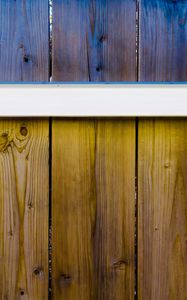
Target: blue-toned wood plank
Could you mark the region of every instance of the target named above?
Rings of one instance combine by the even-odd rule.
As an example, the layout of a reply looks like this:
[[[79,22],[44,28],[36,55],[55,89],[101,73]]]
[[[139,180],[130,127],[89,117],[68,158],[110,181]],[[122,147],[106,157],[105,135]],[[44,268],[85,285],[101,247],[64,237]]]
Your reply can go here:
[[[140,39],[139,46],[140,44],[139,59],[139,81],[187,81],[187,0],[140,0]]]
[[[91,81],[95,82],[104,81],[136,81],[137,74],[136,69],[136,1],[128,0],[120,0],[116,1],[112,0],[70,0],[54,0],[53,7],[53,81]]]
[[[44,0],[29,0],[25,1],[21,0],[2,0],[0,3],[0,81],[48,81],[49,77],[49,39],[48,16],[48,1]]]

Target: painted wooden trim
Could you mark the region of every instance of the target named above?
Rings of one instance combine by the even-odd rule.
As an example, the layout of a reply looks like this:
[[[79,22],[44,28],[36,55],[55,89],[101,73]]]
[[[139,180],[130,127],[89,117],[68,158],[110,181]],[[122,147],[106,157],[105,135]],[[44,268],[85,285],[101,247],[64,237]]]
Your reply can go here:
[[[66,84],[51,84],[47,85],[43,84],[27,84],[23,85],[19,84],[14,85],[2,84],[0,87],[0,116],[54,116],[75,117],[82,116],[86,117],[93,116],[154,116],[187,116],[187,84],[164,84],[160,85],[130,84],[115,84],[111,85],[103,84],[94,85],[74,84],[70,85]]]

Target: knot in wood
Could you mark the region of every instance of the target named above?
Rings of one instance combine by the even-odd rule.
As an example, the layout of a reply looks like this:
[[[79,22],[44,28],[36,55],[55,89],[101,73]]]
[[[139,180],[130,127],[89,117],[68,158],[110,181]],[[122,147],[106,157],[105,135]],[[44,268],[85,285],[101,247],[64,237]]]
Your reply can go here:
[[[2,151],[2,152],[6,150],[9,145],[11,140],[8,133],[6,132],[4,132],[0,134],[0,151]]]
[[[25,137],[27,136],[28,132],[27,127],[25,126],[21,126],[20,129],[20,134]]]
[[[65,275],[64,273],[60,275],[60,283],[65,284],[67,284],[71,283],[72,279],[70,275],[66,274]]]
[[[29,210],[33,208],[33,206],[31,202],[28,203],[28,208]]]
[[[25,124],[20,124],[22,125],[19,125],[14,134],[13,141],[16,147],[20,149],[25,148],[30,139],[30,135],[27,127]]]
[[[96,71],[99,72],[103,69],[102,68],[100,65],[96,67]]]
[[[23,56],[23,60],[25,63],[29,62],[30,58],[29,55],[25,55]]]
[[[103,35],[102,34],[99,38],[99,42],[102,43],[105,41],[105,36]]]
[[[11,238],[13,235],[13,231],[11,229],[8,233]]]
[[[114,261],[112,265],[113,267],[118,269],[121,270],[125,268],[129,263],[127,260],[116,260],[118,261]]]
[[[38,267],[34,269],[33,272],[34,275],[37,276],[41,275],[43,271],[43,268],[39,267]]]
[[[25,291],[22,289],[21,288],[19,292],[21,296],[25,295]]]
[[[165,162],[164,166],[165,168],[169,168],[170,167],[170,163],[169,162]]]

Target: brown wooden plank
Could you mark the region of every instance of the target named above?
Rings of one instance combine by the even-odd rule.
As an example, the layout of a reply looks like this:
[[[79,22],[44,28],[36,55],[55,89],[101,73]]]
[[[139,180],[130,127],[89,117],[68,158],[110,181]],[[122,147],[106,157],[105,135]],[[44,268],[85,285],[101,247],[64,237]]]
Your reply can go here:
[[[187,28],[186,24],[187,20],[187,0],[183,0],[177,1],[173,0],[140,0],[140,38],[139,61],[140,61],[139,68],[139,81],[186,81],[187,77],[187,55],[186,57],[187,49]]]
[[[94,1],[90,0],[53,0],[53,81],[136,81],[136,49],[135,45],[136,41],[136,1],[128,0],[117,0],[117,4],[115,0],[98,0]]]
[[[53,155],[52,166],[52,241],[53,272],[52,283],[53,299],[70,300],[105,299],[110,300],[134,299],[134,196],[135,188],[134,184],[135,170],[135,124],[133,120],[118,121],[114,120],[75,120],[54,119],[52,134],[53,138],[52,151]]]
[[[0,81],[48,81],[49,75],[49,44],[48,13],[48,1],[44,0],[31,0],[27,1],[21,0],[17,1],[13,0],[8,0],[4,1],[0,1]]]
[[[0,121],[0,261],[1,265],[0,280],[0,299],[35,299],[40,300],[48,299],[48,188],[48,124],[47,120],[36,121],[36,120],[1,120]]]
[[[135,189],[135,121],[126,119],[121,121],[114,120],[98,122],[96,137],[96,193],[97,199],[96,216],[95,239],[95,257],[96,299],[111,299],[115,300],[134,299],[134,249],[135,201],[134,202]]]
[[[187,119],[156,119],[154,120],[141,120],[139,124],[138,176],[138,195],[139,199],[138,228],[138,244],[139,252],[138,256],[139,268],[138,276],[139,284],[139,299],[146,300],[166,300],[187,299],[187,201],[186,203],[187,193],[186,189],[187,183]]]

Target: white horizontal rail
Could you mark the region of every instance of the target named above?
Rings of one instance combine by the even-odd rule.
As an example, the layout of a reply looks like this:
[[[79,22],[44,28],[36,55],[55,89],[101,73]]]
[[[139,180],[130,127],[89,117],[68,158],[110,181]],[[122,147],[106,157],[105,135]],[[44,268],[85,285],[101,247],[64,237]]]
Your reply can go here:
[[[99,85],[80,85],[82,84],[70,85],[57,84],[51,85],[42,84],[24,85],[7,85],[0,85],[0,116],[62,116],[66,117],[93,116],[177,116],[187,116],[187,85],[174,84],[152,85],[139,84],[121,85],[114,84],[110,85],[103,84]]]

